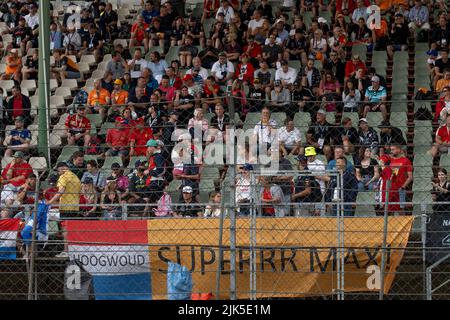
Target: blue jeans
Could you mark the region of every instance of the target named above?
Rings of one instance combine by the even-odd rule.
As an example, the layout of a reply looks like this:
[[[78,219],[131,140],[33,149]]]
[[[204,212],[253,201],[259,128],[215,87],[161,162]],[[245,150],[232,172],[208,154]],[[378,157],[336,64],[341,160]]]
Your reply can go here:
[[[372,191],[374,188],[374,183],[369,183],[369,184],[366,188],[366,183],[370,181],[372,177],[367,175],[362,177],[362,181],[359,181],[358,184],[358,191]]]

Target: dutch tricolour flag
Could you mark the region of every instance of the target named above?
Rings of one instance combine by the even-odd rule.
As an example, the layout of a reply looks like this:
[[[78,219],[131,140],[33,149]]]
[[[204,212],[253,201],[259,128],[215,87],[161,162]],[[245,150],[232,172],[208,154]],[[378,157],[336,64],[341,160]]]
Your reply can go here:
[[[147,226],[146,221],[66,221],[66,228],[68,232],[69,252],[70,260],[74,259],[80,262],[85,270],[93,276],[94,293],[97,300],[148,300],[152,299]]]
[[[4,220],[0,220],[0,260],[16,260],[16,242],[18,229],[19,227],[20,219],[6,219]]]

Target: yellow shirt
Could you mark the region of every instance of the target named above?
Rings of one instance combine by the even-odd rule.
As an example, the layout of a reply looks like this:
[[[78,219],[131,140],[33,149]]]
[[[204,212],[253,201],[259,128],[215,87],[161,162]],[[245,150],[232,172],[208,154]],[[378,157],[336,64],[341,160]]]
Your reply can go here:
[[[450,86],[450,78],[449,80],[443,79],[441,79],[437,81],[435,90],[438,92],[441,92],[445,87]]]
[[[57,185],[58,189],[62,187],[66,188],[61,196],[59,202],[61,206],[60,211],[79,211],[79,201],[81,189],[81,183],[79,179],[75,174],[68,170],[63,174],[59,177]],[[72,206],[66,206],[70,204]]]

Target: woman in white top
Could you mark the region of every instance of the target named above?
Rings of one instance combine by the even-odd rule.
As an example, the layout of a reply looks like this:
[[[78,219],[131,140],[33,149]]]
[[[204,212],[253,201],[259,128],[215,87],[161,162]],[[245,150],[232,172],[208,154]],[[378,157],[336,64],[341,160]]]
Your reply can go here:
[[[300,153],[301,149],[301,135],[299,129],[294,127],[294,123],[292,119],[287,118],[285,122],[285,126],[281,127],[278,134],[280,146],[284,156],[291,155],[296,155]]]
[[[201,139],[203,137],[203,133],[207,131],[209,127],[207,119],[204,116],[203,110],[200,108],[196,108],[194,111],[194,117],[189,120],[188,124],[188,128],[189,132],[193,138],[197,138]],[[194,135],[194,131],[200,129],[199,133],[198,133],[199,135],[201,131],[202,136]]]
[[[251,169],[251,166],[246,164],[247,165],[242,165],[238,167],[239,173],[236,177],[235,184],[235,190],[236,202],[238,205],[238,211],[240,216],[246,216],[250,214],[250,204],[252,197],[252,192],[251,179],[249,169]]]
[[[360,91],[356,88],[354,82],[352,81],[347,81],[346,86],[343,93],[342,94],[343,108],[344,112],[357,112],[359,108],[359,103],[361,100],[361,95]]]
[[[221,211],[221,196],[220,192],[216,191],[211,191],[209,197],[209,203],[206,207],[204,214],[204,217],[220,217]]]

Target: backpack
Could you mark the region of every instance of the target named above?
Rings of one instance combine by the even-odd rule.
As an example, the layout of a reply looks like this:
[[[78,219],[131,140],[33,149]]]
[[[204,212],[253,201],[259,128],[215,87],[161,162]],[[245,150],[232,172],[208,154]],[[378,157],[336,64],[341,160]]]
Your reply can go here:
[[[91,155],[98,154],[101,152],[100,147],[101,141],[99,137],[97,136],[93,136],[90,141],[87,148],[86,153],[86,154]]]
[[[433,120],[433,116],[428,108],[427,108],[423,105],[416,111],[415,116],[415,120]]]
[[[433,92],[425,88],[420,88],[416,94],[414,100],[419,100],[417,101],[426,100],[433,100]]]

